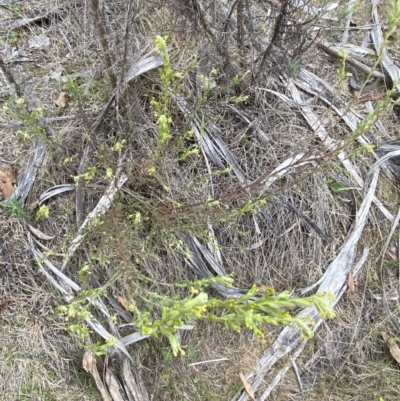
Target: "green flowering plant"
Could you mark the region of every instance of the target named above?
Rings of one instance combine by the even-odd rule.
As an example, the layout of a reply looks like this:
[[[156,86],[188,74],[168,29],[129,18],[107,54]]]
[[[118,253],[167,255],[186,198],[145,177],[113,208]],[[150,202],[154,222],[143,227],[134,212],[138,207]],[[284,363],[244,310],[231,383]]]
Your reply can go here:
[[[183,75],[172,68],[166,42],[167,37],[156,36],[156,50],[163,55],[163,66],[159,69],[161,84],[161,96],[157,99],[153,98],[150,103],[154,110],[154,115],[157,119],[156,123],[158,127],[157,151],[159,151],[171,137],[170,132],[170,126],[172,122],[172,117],[170,116],[169,109],[171,97],[170,91],[175,83],[176,79],[181,79]]]
[[[294,309],[314,306],[322,318],[332,318],[336,316],[328,301],[333,298],[323,292],[304,298],[290,297],[288,290],[276,295],[272,288],[268,288],[262,291],[254,284],[246,294],[235,298],[223,300],[215,298],[210,298],[208,294],[202,290],[206,286],[214,283],[219,284],[232,285],[233,281],[231,277],[214,277],[209,279],[200,280],[190,284],[190,295],[182,299],[177,296],[173,298],[164,298],[161,302],[161,317],[157,319],[153,318],[149,312],[140,312],[135,305],[129,304],[128,308],[137,315],[134,320],[143,335],[148,335],[158,338],[162,336],[168,337],[174,356],[186,354],[174,334],[179,328],[196,320],[206,320],[216,322],[239,333],[244,328],[252,330],[261,340],[264,336],[263,327],[268,324],[289,326],[294,325],[300,329],[303,337],[313,337],[312,327],[314,323],[310,316],[294,316],[289,312]]]

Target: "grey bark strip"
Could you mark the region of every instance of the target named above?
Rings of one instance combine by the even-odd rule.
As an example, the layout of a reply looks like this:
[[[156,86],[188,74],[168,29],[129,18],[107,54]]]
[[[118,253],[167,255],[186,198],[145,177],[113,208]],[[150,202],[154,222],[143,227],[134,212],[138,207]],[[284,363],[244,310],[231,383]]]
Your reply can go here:
[[[100,199],[98,203],[95,208],[91,211],[82,224],[78,230],[78,234],[71,243],[71,244],[67,251],[65,260],[62,265],[61,270],[63,271],[67,265],[69,261],[76,251],[80,246],[83,240],[86,235],[85,230],[90,227],[94,219],[102,215],[109,209],[116,194],[121,188],[128,178],[122,171],[120,167],[116,173],[116,177],[111,182],[107,188],[104,194]]]
[[[385,311],[387,315],[391,320],[398,332],[400,333],[400,322],[396,315],[391,311],[389,306],[385,288],[384,270],[383,268],[385,255],[388,248],[391,240],[398,226],[400,219],[400,208],[395,220],[392,225],[391,230],[383,247],[381,255],[380,272],[380,276],[382,284],[382,301]]]
[[[365,226],[378,181],[379,171],[375,171],[367,194],[363,201],[361,206],[357,213],[356,220],[356,225],[338,254],[323,276],[316,284],[312,286],[319,285],[318,291],[331,293],[335,296],[335,300],[331,302],[332,308],[337,304],[344,292],[347,286],[347,278],[354,262],[358,243]],[[257,362],[254,370],[247,374],[246,378],[252,386],[253,390],[257,391],[263,382],[265,376],[272,367],[281,359],[295,350],[302,342],[300,330],[292,327],[285,327],[281,332],[278,337],[270,348],[264,352]],[[296,317],[307,315],[312,317],[316,323],[312,330],[316,331],[323,321],[319,315],[315,307],[310,308],[304,308]],[[233,398],[232,401],[244,401],[248,400],[247,394],[240,390]]]
[[[385,75],[379,71],[374,70],[349,55],[346,58],[346,63],[354,67],[363,73],[377,79],[385,80]],[[343,59],[342,53],[342,49],[339,49],[337,46],[331,45],[325,42],[319,41],[321,42],[317,42],[317,47],[322,50],[326,53],[336,58]]]
[[[384,39],[381,25],[380,24],[377,8],[379,1],[374,0],[372,3],[372,18],[375,25],[372,28],[371,32],[371,36],[373,40],[374,46],[378,55],[382,54],[382,65],[389,75],[393,83],[395,83],[397,90],[400,90],[400,68],[396,65],[394,61],[390,56],[388,52],[387,48],[383,48],[383,43]]]
[[[31,235],[28,232],[28,239],[31,251],[39,267],[39,270],[47,279],[64,297],[67,302],[68,303],[75,298],[75,293],[80,291],[81,287],[70,279],[47,259],[34,245]],[[105,340],[109,339],[111,335],[97,320],[92,314],[90,317],[85,318],[86,323]],[[107,317],[111,317],[100,301],[93,300],[91,303],[99,309]],[[124,344],[118,338],[115,345],[130,359],[131,358]],[[56,275],[57,279],[53,277],[47,269],[42,265],[44,264]]]
[[[18,199],[22,203],[24,203],[35,181],[36,176],[37,172],[43,161],[45,154],[47,150],[47,146],[39,140],[36,144],[32,160],[28,166],[23,174],[21,179],[18,180],[18,185],[16,190],[13,196],[8,199]]]
[[[343,100],[338,96],[334,97],[334,92],[333,88],[319,77],[305,69],[300,71],[299,77],[292,80],[297,86],[309,93],[317,96],[334,110],[343,120],[353,132],[357,129],[357,125],[360,119],[352,109],[346,109]],[[343,154],[342,159],[345,160],[345,166],[351,174],[356,183],[360,188],[364,188],[364,181],[350,161]],[[375,195],[374,202],[379,209],[388,220],[392,222],[394,221],[394,216]],[[357,140],[363,145],[368,143],[366,139],[361,135]],[[337,106],[332,103],[334,98],[336,102],[341,103],[343,107]],[[331,139],[327,138],[328,142],[327,146],[333,143]],[[319,125],[323,125],[320,122]]]

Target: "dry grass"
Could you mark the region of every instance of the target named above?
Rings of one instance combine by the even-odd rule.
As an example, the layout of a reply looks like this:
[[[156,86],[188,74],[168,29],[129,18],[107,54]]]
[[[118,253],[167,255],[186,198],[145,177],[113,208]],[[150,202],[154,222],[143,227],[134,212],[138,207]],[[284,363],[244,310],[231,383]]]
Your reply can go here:
[[[59,297],[36,270],[36,266],[32,262],[26,247],[23,228],[15,218],[2,216],[1,223],[2,228],[3,246],[1,269],[1,296],[2,306],[0,310],[0,391],[2,400],[69,400],[77,398],[84,400],[100,400],[90,377],[80,367],[82,350],[80,346],[68,332],[68,324],[54,314],[54,307],[60,303]]]
[[[189,232],[204,238],[208,222],[213,224],[226,271],[234,274],[236,286],[247,288],[254,283],[269,284],[279,291],[287,289],[296,292],[319,279],[339,250],[354,223],[354,213],[363,198],[358,190],[334,192],[331,184],[337,180],[350,187],[355,186],[335,159],[323,169],[305,178],[306,168],[288,174],[277,185],[280,197],[315,221],[331,240],[325,247],[319,235],[302,219],[274,202],[265,206],[276,226],[273,230],[261,218],[248,215],[229,218],[230,213],[258,194],[256,185],[246,193],[231,174],[219,174],[217,167],[208,167],[201,156],[180,160],[179,136],[191,129],[191,121],[172,103],[172,140],[157,163],[158,175],[148,175],[157,138],[156,126],[149,101],[160,93],[157,72],[149,72],[132,83],[120,96],[94,137],[93,130],[99,110],[109,99],[109,85],[103,56],[88,3],[76,0],[69,2],[35,0],[0,8],[0,27],[7,34],[0,46],[0,53],[18,83],[44,111],[44,117],[77,116],[70,119],[51,122],[57,137],[49,139],[49,149],[26,204],[31,205],[44,190],[59,183],[73,183],[85,145],[92,144],[89,166],[96,166],[96,176],[86,187],[86,214],[94,207],[106,187],[106,168],[116,168],[118,154],[111,150],[116,142],[125,140],[124,169],[129,176],[125,188],[97,230],[91,232],[65,272],[74,280],[89,254],[93,277],[89,284],[97,287],[109,281],[118,271],[121,275],[110,290],[110,295],[128,298],[134,293],[138,273],[150,278],[145,290],[172,295],[171,283],[195,278],[177,247],[180,232]],[[196,70],[188,66],[197,57],[205,75],[216,67],[215,81],[217,85],[204,105],[196,104],[208,123],[219,127],[220,135],[251,181],[266,175],[287,157],[312,149],[317,154],[325,151],[296,108],[290,106],[259,88],[285,91],[276,72],[293,73],[297,62],[333,84],[337,83],[338,61],[329,59],[312,46],[299,57],[293,52],[288,59],[276,52],[276,65],[267,63],[255,86],[247,79],[240,87],[228,84],[235,75],[243,75],[250,65],[249,58],[237,50],[234,40],[227,40],[228,61],[208,35],[188,2],[132,1],[128,52],[124,56],[126,16],[126,1],[103,1],[109,47],[118,72],[127,57],[130,64],[144,48],[153,48],[155,35],[170,34],[172,66],[185,74],[183,93],[193,104],[199,91]],[[54,307],[64,302],[39,272],[28,250],[25,227],[18,218],[1,211],[1,236],[4,246],[0,268],[0,300],[8,300],[0,310],[0,391],[2,400],[100,400],[90,377],[81,368],[83,344],[68,332],[68,323],[54,313]],[[337,309],[338,319],[325,324],[297,361],[303,391],[292,368],[270,398],[276,400],[366,400],[398,400],[398,369],[380,335],[381,330],[398,337],[379,300],[371,295],[382,293],[379,268],[381,257],[385,258],[385,284],[388,292],[398,289],[398,262],[380,253],[391,227],[378,210],[373,209],[360,246],[372,248],[368,263],[356,281],[356,294],[346,294]],[[237,371],[250,372],[262,351],[272,343],[280,328],[265,328],[265,342],[257,341],[251,332],[233,333],[213,324],[198,322],[194,331],[183,333],[182,343],[188,355],[174,359],[166,340],[145,340],[128,348],[142,373],[149,394],[156,400],[230,400],[241,386]],[[63,254],[76,232],[75,195],[66,193],[49,201],[50,218],[33,224],[55,239],[45,245],[54,252]],[[24,141],[18,131],[5,126],[2,130],[1,162],[11,162],[21,172],[29,162],[33,140]],[[398,183],[381,175],[377,195],[395,215],[398,202]],[[312,108],[323,119],[330,119],[329,134],[338,141],[349,132],[325,105],[315,100]],[[387,137],[375,130],[367,134],[373,142],[399,138],[398,123],[390,112],[381,120],[389,133]],[[365,177],[373,161],[370,154],[351,145],[346,151]],[[250,99],[236,108],[250,117],[252,127],[223,102],[240,91]],[[42,21],[11,31],[6,27],[21,16],[29,18],[39,15],[48,15]],[[41,49],[29,48],[29,38],[42,34],[49,36],[51,45]],[[196,205],[210,196],[221,198],[224,208],[204,210]],[[208,10],[206,22],[216,36],[221,10]],[[70,92],[71,102],[66,110],[55,108],[54,101],[63,90]],[[257,33],[246,46],[267,45],[272,32]],[[138,211],[149,220],[137,230],[130,216]],[[184,213],[175,213],[172,200],[189,206]],[[264,29],[267,22],[257,19],[264,11],[253,6],[254,17]],[[340,40],[339,30],[323,33],[328,40]],[[298,45],[289,32],[281,46]],[[361,8],[355,18],[366,24],[366,10]],[[340,94],[350,102],[353,95],[343,86]],[[6,87],[0,87],[0,95],[5,103],[9,97]],[[350,103],[356,111],[365,113],[364,104]],[[358,45],[362,30],[350,37]],[[394,313],[398,315],[398,303],[389,303]],[[392,251],[397,254],[398,246],[393,238]],[[30,61],[18,62],[18,55]],[[11,117],[3,113],[4,124]],[[256,233],[255,219],[262,233]],[[189,138],[184,146],[195,143]]]

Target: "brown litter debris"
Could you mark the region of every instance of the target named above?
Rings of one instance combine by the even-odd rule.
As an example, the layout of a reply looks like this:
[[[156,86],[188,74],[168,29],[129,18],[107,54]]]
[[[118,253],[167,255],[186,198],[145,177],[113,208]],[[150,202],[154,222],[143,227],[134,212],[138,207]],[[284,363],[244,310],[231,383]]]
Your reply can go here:
[[[13,194],[15,190],[14,185],[15,185],[17,180],[16,175],[11,165],[5,165],[1,171],[0,169],[0,189],[2,192],[4,199],[8,198]]]

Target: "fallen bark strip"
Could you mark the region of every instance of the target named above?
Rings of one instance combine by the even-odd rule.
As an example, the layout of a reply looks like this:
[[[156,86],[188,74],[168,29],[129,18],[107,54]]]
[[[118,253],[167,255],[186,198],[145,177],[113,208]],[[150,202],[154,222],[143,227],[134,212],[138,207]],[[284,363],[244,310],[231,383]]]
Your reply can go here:
[[[82,363],[84,369],[88,373],[94,378],[96,385],[104,401],[112,401],[110,394],[105,386],[102,381],[96,365],[96,356],[92,350],[87,350],[84,355]]]
[[[182,234],[183,239],[188,246],[191,252],[190,258],[187,258],[187,262],[193,271],[199,276],[205,278],[213,277],[216,274],[222,276],[228,276],[222,265],[216,259],[212,253],[204,246],[200,242],[195,236],[188,234]],[[212,287],[227,298],[235,298],[242,295],[249,290],[235,287],[228,287],[218,284],[212,284]],[[207,262],[214,271],[213,274],[208,267]]]
[[[369,48],[363,46],[359,46],[349,43],[344,43],[340,42],[338,43],[332,43],[333,46],[339,46],[344,50],[349,50],[351,53],[352,57],[358,57],[358,55],[367,55],[376,56],[376,52],[373,50]],[[362,62],[366,64],[368,66],[372,66],[373,62],[368,59],[361,58]],[[371,25],[365,28],[367,29],[371,29]]]
[[[371,36],[373,40],[374,46],[378,55],[383,54],[382,63],[381,61],[383,67],[387,72],[390,77],[391,81],[396,84],[396,88],[400,91],[400,69],[395,63],[388,53],[387,48],[383,48],[384,39],[381,25],[380,24],[377,8],[379,1],[374,0],[372,3],[372,18],[375,25],[372,28],[371,32]]]
[[[33,158],[22,176],[18,181],[17,188],[13,196],[7,199],[6,201],[17,199],[22,203],[24,203],[34,183],[37,172],[43,161],[45,154],[47,150],[47,146],[42,142],[38,141],[35,146]]]
[[[25,170],[24,174],[22,174],[17,186],[15,193],[4,202],[8,202],[17,199],[21,202],[24,203],[33,184],[39,167],[40,167],[47,149],[46,144],[39,140],[38,140],[34,146],[34,155],[32,161]],[[5,65],[1,57],[0,58],[0,76],[9,90],[11,96],[20,98],[22,96],[18,86],[14,78]],[[54,135],[54,132],[42,117],[36,122],[46,133],[50,137]],[[28,112],[31,112],[33,107],[27,101],[25,106]],[[30,94],[30,101],[34,100],[33,94]]]
[[[338,96],[335,97],[333,88],[323,80],[307,70],[302,70],[297,78],[292,80],[298,87],[311,94],[316,96],[331,107],[343,120],[349,127],[352,131],[356,130],[360,119],[353,110],[345,107],[342,99]],[[350,161],[347,159],[346,163],[353,178],[356,181],[360,188],[364,188],[364,181]],[[392,222],[394,221],[394,216],[380,201],[377,197],[374,197],[373,201],[387,219]],[[363,145],[368,144],[367,140],[362,135],[356,139]],[[332,99],[339,103],[343,103],[343,107],[336,106],[332,103]],[[373,151],[374,156],[379,160],[379,156]],[[320,122],[319,125],[323,125]]]
[[[355,7],[357,0],[350,0],[347,5],[347,10],[351,10],[350,11],[347,16],[346,21],[346,27],[343,33],[342,38],[342,43],[347,43],[349,35],[349,33],[351,29],[350,24],[351,26],[351,22],[353,15],[353,10],[355,10]]]
[[[92,314],[84,320],[94,331],[104,339],[108,340],[112,334],[116,339],[115,347],[119,350],[118,355],[118,362],[121,367],[116,369],[122,373],[122,379],[113,374],[110,361],[115,361],[115,358],[106,358],[107,363],[106,370],[107,374],[104,384],[100,377],[95,362],[94,354],[85,354],[83,361],[84,368],[92,375],[100,392],[101,392],[103,399],[110,401],[149,401],[149,397],[142,380],[140,373],[135,366],[129,364],[130,356],[125,346],[148,337],[142,335],[138,332],[133,333],[123,338],[119,334],[118,329],[111,319],[111,315],[101,298],[87,299],[93,306],[105,316],[110,326],[111,334]],[[81,289],[81,287],[68,277],[49,260],[35,247],[32,236],[28,232],[28,238],[31,250],[36,261],[39,267],[39,271],[43,273],[50,283],[63,294],[68,303],[75,298]],[[50,197],[71,189],[69,186],[58,186],[45,192],[42,197],[46,199]],[[104,203],[101,198],[97,209],[101,212],[104,212]],[[117,351],[110,347],[107,351],[110,357]]]
[[[128,360],[122,356],[122,364],[121,375],[123,380],[125,384],[125,388],[128,388],[132,395],[134,400],[137,401],[148,400],[149,398],[145,387],[142,379],[136,367],[135,366],[131,367]]]
[[[385,243],[383,249],[381,256],[380,271],[380,275],[382,286],[382,302],[386,313],[388,317],[389,317],[399,333],[400,333],[400,324],[399,320],[396,315],[392,313],[389,306],[385,288],[384,271],[383,266],[386,252],[389,246],[391,240],[398,226],[400,219],[400,208],[394,222],[392,226],[391,230]]]
[[[382,80],[387,81],[390,77],[378,71],[372,69],[354,58],[347,54],[346,58],[346,62],[350,65],[354,67],[363,73],[377,79],[381,79]],[[329,55],[339,59],[343,59],[343,55],[342,50],[336,47],[325,42],[319,41],[317,43],[317,47]]]
[[[306,120],[317,134],[326,147],[329,149],[333,146],[338,146],[338,144],[330,138],[327,132],[323,126],[319,122],[318,116],[315,114],[309,106],[301,106],[301,112]],[[338,157],[342,163],[348,171],[353,177],[357,177],[357,183],[359,183],[361,190],[364,186],[362,178],[358,174],[355,169],[353,165],[347,157],[344,152],[339,152]],[[287,84],[288,89],[291,91],[292,97],[296,102],[301,102],[302,100],[298,91],[293,82],[289,81]],[[303,295],[306,292],[311,290],[319,284],[323,280],[323,276],[318,282],[313,285],[302,291]],[[376,168],[377,164],[376,162],[373,167]]]
[[[284,377],[291,366],[287,365],[278,372],[272,382],[259,398],[258,401],[265,401],[274,389]],[[369,249],[365,248],[361,257],[353,269],[352,274],[355,278],[361,270],[369,255]],[[291,361],[295,361],[302,352],[308,340],[304,340],[297,348],[293,353],[291,357]],[[306,364],[303,368],[303,371],[317,360],[321,351],[320,348]],[[338,298],[341,298],[344,293],[346,289],[344,286],[339,294]],[[302,391],[303,395],[304,398],[304,391]]]
[[[334,295],[335,300],[331,302],[332,308],[337,304],[347,287],[347,278],[355,259],[357,246],[367,220],[379,177],[379,170],[375,171],[367,194],[363,201],[361,206],[356,215],[356,224],[353,230],[337,256],[329,266],[323,277],[318,291],[328,292]],[[246,375],[246,379],[251,385],[253,390],[257,391],[263,382],[266,374],[277,362],[300,346],[302,342],[300,330],[292,327],[286,327],[279,335],[271,347],[265,351],[257,362],[254,370]],[[319,315],[315,307],[303,309],[296,317],[307,315],[312,317],[315,322],[315,326],[311,330],[316,331],[323,321]],[[241,390],[233,397],[232,401],[244,401],[248,400],[248,395]]]
[[[67,251],[66,257],[61,267],[61,271],[63,271],[69,262],[69,261],[81,244],[83,240],[86,235],[85,230],[90,227],[94,219],[102,215],[109,209],[116,194],[121,188],[123,184],[127,181],[128,177],[122,172],[122,168],[120,166],[117,170],[115,179],[113,179],[107,188],[104,194],[100,199],[98,203],[94,209],[90,212],[78,230],[78,234],[71,243],[71,244]],[[119,161],[119,165],[121,166],[121,161]]]
[[[288,370],[290,369],[291,365],[290,363],[287,363],[286,366],[279,371],[268,387],[263,393],[260,397],[258,397],[257,401],[266,401],[269,396],[274,389],[284,377]],[[307,340],[303,340],[297,347],[294,351],[292,357],[291,356],[292,361],[296,359],[303,351],[308,341]]]
[[[356,220],[358,224],[338,255],[330,265],[321,279],[311,286],[302,291],[303,293],[312,289],[320,284],[319,290],[332,293],[339,299],[343,293],[342,288],[347,286],[347,278],[356,255],[356,248],[364,227],[370,206],[373,199],[379,173],[379,171],[376,171],[367,197],[369,204],[367,209],[363,208],[363,213],[360,217],[361,208]],[[255,391],[263,380],[259,378],[261,370],[266,373],[281,357],[280,352],[285,354],[300,346],[299,336],[295,336],[291,329],[285,328],[272,347],[273,352],[268,354],[268,357],[261,358],[258,363],[255,370],[256,374],[253,372],[246,376],[248,380],[253,379],[252,374],[254,374],[252,386]],[[317,117],[309,106],[304,103],[292,82],[288,82],[286,86],[288,87],[292,94],[293,99],[299,106],[303,115],[313,129],[318,135],[327,148],[331,150],[337,146],[336,142],[331,139]],[[289,368],[282,370],[260,399],[265,400],[275,386]],[[343,152],[340,152],[339,158],[352,174],[356,173],[354,168]],[[284,342],[278,343],[281,337],[290,339],[290,351],[287,350],[287,346],[283,347]],[[244,401],[247,397],[246,393],[241,393],[233,400]],[[286,96],[275,92],[271,91],[281,98],[286,101]],[[323,320],[317,321],[316,329]],[[269,368],[264,370],[263,362]],[[285,331],[289,332],[283,335]],[[365,204],[366,200],[364,200],[363,205]]]

